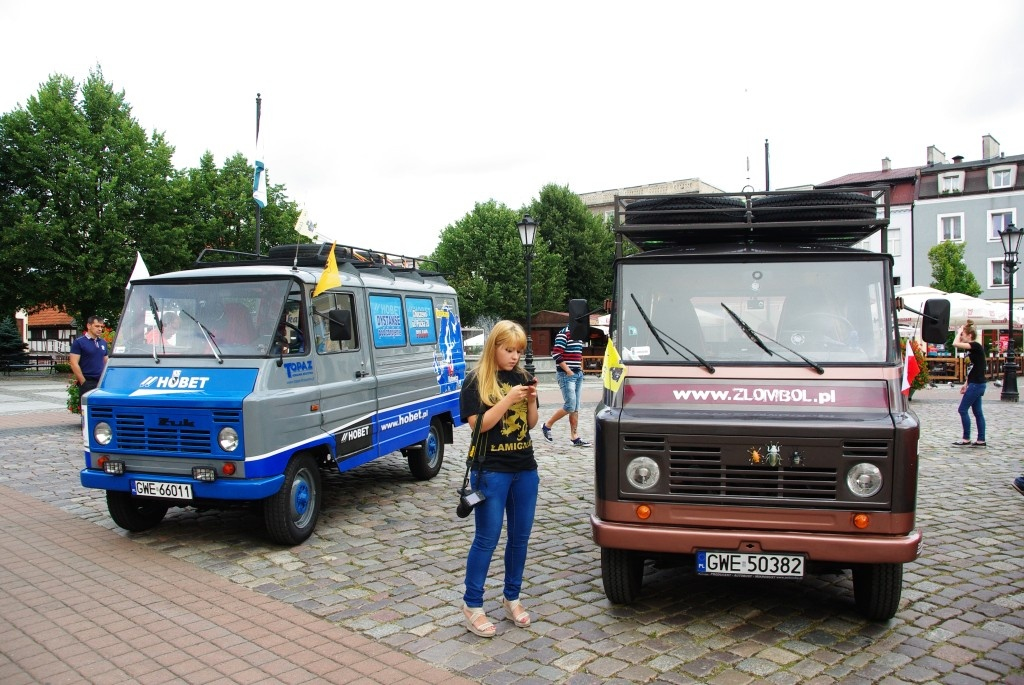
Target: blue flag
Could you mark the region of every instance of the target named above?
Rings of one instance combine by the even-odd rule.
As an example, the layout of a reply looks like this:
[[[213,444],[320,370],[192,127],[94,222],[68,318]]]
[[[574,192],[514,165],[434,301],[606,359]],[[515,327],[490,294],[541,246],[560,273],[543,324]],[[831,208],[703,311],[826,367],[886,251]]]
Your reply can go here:
[[[266,171],[263,152],[258,140],[254,166],[255,168],[253,186],[253,198],[260,208],[266,207],[267,201]]]

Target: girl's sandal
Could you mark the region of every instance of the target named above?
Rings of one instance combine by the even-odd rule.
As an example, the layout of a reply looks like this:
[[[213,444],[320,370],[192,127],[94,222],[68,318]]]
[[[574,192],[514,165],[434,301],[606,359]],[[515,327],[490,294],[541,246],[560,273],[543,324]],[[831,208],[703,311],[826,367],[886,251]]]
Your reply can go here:
[[[470,632],[482,637],[494,637],[496,630],[494,624],[490,622],[482,608],[471,608],[464,604],[462,608],[467,628]]]
[[[519,600],[509,600],[503,597],[502,604],[507,618],[513,621],[518,627],[526,627],[530,625],[531,619],[529,614],[523,607]]]
[[[972,447],[983,448],[987,447],[987,443],[984,441],[976,441],[972,443],[971,444]]]

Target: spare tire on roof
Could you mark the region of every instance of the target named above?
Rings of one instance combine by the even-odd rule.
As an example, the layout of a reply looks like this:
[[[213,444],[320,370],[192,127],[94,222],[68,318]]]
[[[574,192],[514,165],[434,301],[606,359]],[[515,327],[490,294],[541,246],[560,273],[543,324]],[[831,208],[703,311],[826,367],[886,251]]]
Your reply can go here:
[[[878,207],[870,195],[856,192],[827,192],[817,191],[765,196],[756,198],[751,201],[754,222],[817,221],[868,220],[877,218]]]
[[[712,196],[697,197],[682,195],[641,199],[629,203],[625,208],[625,224],[687,224],[741,222],[745,220],[745,203],[741,198]]]

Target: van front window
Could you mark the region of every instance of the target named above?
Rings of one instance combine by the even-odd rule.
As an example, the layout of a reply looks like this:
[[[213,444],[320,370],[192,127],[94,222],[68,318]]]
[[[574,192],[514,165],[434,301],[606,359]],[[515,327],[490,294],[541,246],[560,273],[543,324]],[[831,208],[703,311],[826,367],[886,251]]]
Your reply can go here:
[[[879,260],[847,261],[816,261],[753,263],[623,263],[619,281],[621,311],[615,339],[623,359],[636,363],[685,362],[716,364],[804,364],[804,358],[815,363],[883,363],[895,359],[892,314],[886,296],[884,264]]]
[[[150,282],[134,285],[118,326],[116,338],[111,352],[112,356],[154,356],[161,357],[204,356],[261,356],[274,353],[275,340],[291,281],[281,279],[256,282]]]

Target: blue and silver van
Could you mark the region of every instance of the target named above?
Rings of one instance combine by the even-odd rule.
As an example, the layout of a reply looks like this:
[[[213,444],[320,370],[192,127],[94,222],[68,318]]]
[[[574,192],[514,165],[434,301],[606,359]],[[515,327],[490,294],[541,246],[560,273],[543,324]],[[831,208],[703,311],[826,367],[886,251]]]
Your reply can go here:
[[[315,529],[322,500],[321,468],[344,472],[377,458],[401,450],[415,478],[426,480],[438,474],[455,427],[461,424],[457,403],[465,368],[457,295],[440,274],[426,269],[421,260],[385,255],[355,248],[316,244],[275,247],[265,256],[205,250],[191,269],[133,280],[104,375],[97,389],[82,399],[85,468],[80,472],[83,486],[106,490],[110,517],[121,527],[136,532],[157,526],[171,506],[216,507],[243,502],[261,502],[269,538],[287,546],[302,543]]]

